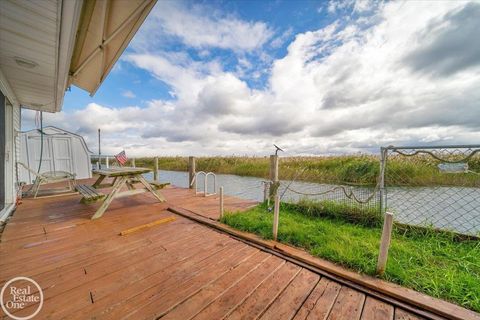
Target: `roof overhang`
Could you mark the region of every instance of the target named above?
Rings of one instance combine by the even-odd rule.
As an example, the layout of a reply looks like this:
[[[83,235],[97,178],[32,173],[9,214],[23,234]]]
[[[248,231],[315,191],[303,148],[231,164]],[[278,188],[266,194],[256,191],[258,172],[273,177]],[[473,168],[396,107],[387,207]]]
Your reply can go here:
[[[59,112],[62,106],[65,90],[72,84],[84,89],[93,95],[106,77],[155,4],[157,0],[131,0],[127,1],[115,0],[65,0],[35,1],[20,0],[16,1],[0,1],[0,88],[12,104],[32,109],[51,112]]]
[[[84,6],[81,18],[79,32],[76,39],[75,48],[70,67],[70,73],[69,84],[73,84],[87,91],[92,95],[95,93],[133,37],[155,4],[157,0],[141,0],[119,1],[106,0],[98,1],[87,1]]]
[[[83,0],[71,1],[66,0],[46,1],[0,1],[0,88],[12,104],[34,109],[53,112],[60,111],[68,78],[68,73],[82,6]]]

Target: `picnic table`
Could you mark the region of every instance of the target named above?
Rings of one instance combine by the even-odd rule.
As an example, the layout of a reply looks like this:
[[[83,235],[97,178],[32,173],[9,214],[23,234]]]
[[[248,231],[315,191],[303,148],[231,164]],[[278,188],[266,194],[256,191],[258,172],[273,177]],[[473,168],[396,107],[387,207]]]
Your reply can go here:
[[[115,197],[121,197],[133,195],[145,192],[150,192],[161,202],[165,202],[166,200],[160,192],[155,190],[149,182],[141,175],[152,171],[153,169],[136,167],[112,167],[108,168],[94,170],[92,171],[100,176],[92,186],[94,189],[105,187],[113,187],[108,195],[104,199],[102,204],[91,219],[96,219],[101,217]],[[113,178],[113,181],[109,184],[101,184],[105,178]],[[136,189],[134,185],[135,183],[139,183],[143,185],[143,189]],[[128,191],[119,192],[123,186],[127,186]]]

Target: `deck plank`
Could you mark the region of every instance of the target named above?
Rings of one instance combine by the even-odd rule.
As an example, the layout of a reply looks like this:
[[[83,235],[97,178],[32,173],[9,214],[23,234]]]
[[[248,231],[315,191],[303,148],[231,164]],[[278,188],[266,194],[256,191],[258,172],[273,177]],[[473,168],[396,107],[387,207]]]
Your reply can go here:
[[[248,296],[285,263],[284,260],[270,255],[267,260],[262,261],[262,263],[252,269],[246,276],[231,287],[224,291],[210,304],[204,309],[192,318],[199,320],[203,319],[207,320],[212,319],[222,319],[231,312],[234,308],[245,300]]]
[[[246,259],[262,255],[259,251],[247,246],[243,246],[223,254],[210,261],[203,261],[203,263],[194,265],[188,265],[182,268],[177,267],[175,273],[168,270],[162,275],[166,278],[154,279],[150,279],[144,282],[139,282],[128,288],[120,292],[123,299],[119,302],[113,303],[106,299],[95,305],[92,310],[84,310],[85,314],[83,317],[94,314],[99,319],[116,319],[120,317],[145,318],[153,318],[146,315],[151,314],[163,314],[167,312],[185,297],[190,295],[206,284],[216,279],[221,274],[229,270]]]
[[[298,274],[301,270],[301,268],[291,263],[287,262],[271,276],[271,278],[264,282],[244,301],[231,312],[226,318],[233,320],[244,320],[255,319],[265,311],[277,298],[289,284]]]
[[[306,319],[315,306],[318,300],[325,292],[326,286],[327,288],[327,283],[324,278],[321,278],[307,299],[297,313],[294,318],[296,320],[302,320]]]
[[[300,273],[296,277],[283,292],[266,311],[261,317],[260,319],[292,319],[318,282],[321,277],[305,269],[302,269]]]
[[[395,314],[394,319],[397,320],[424,320],[424,318],[413,314],[404,310],[399,308],[395,308]]]
[[[165,295],[157,295],[148,300],[148,304],[141,308],[136,310],[136,312],[140,311],[143,315],[147,313],[148,317],[155,318],[159,317],[167,313],[171,310],[186,298],[190,297],[198,292],[207,285],[215,281],[216,280],[232,268],[246,261],[249,261],[255,265],[268,258],[268,255],[260,251],[254,252],[254,254],[242,259],[237,262],[227,261],[225,267],[213,269],[199,275],[193,279],[175,288],[175,291]],[[137,315],[136,313],[132,314],[129,314],[129,318],[136,319]]]
[[[137,303],[136,296],[145,292],[151,294],[156,292],[161,284],[161,291],[168,291],[185,282],[189,282],[196,273],[211,273],[218,265],[226,263],[225,259],[229,258],[236,255],[238,251],[242,252],[242,245],[235,243],[230,243],[223,247],[215,248],[215,243],[211,246],[207,245],[207,249],[201,255],[195,254],[194,256],[188,257],[168,266],[156,270],[156,272],[140,279],[133,278],[129,285],[123,286],[117,290],[112,289],[109,294],[99,294],[98,290],[95,291],[96,301],[95,305],[89,305],[87,309],[81,309],[74,310],[74,314],[69,313],[69,318],[85,318],[89,314],[95,314],[97,319],[106,318],[117,319],[113,314],[128,314],[125,310],[130,312],[139,310],[143,312],[145,308],[141,303]],[[130,309],[125,308],[127,305]]]
[[[210,243],[206,241],[201,250],[179,250],[172,254],[161,254],[153,256],[146,260],[136,260],[136,263],[131,265],[126,268],[107,274],[94,282],[90,281],[84,282],[80,281],[74,290],[69,290],[51,297],[50,290],[45,290],[44,306],[40,314],[48,315],[53,318],[59,318],[87,307],[91,306],[91,295],[95,301],[104,298],[112,298],[117,292],[123,288],[129,288],[135,283],[141,281],[148,283],[147,279],[151,280],[157,273],[165,272],[166,269],[183,264],[188,264],[193,265],[208,258],[212,260],[218,259],[216,255],[220,250],[237,250],[238,244],[233,240],[221,247],[216,247],[216,243]],[[187,243],[183,248],[189,248]],[[61,309],[55,306],[62,305]]]
[[[42,274],[42,287],[45,293],[45,299],[52,297],[63,292],[74,288],[82,284],[94,281],[115,272],[120,272],[132,267],[141,261],[150,261],[150,259],[159,258],[163,255],[167,255],[167,249],[159,242],[150,242],[149,245],[140,247],[118,255],[111,254],[84,264],[83,266],[78,264],[73,266],[67,270],[63,270],[59,268],[46,274]],[[195,234],[188,234],[188,236],[179,238],[173,240],[179,249],[189,247],[192,240],[203,233],[197,233]],[[139,259],[128,259],[133,254]]]
[[[325,289],[322,294],[317,300],[314,306],[309,313],[307,317],[308,320],[318,319],[319,320],[323,320],[327,318],[332,308],[341,288],[341,285],[324,277],[319,282],[321,286],[325,286]]]
[[[327,319],[329,320],[346,319],[352,319],[350,320],[360,319],[360,318],[365,300],[365,296],[364,294],[345,286],[342,286],[334,305]]]
[[[263,260],[257,259],[250,259],[242,263],[235,268],[224,274],[213,282],[205,286],[195,294],[185,299],[165,315],[162,319],[185,319],[193,317],[201,310],[209,305],[213,301],[224,293],[228,289],[235,285],[250,273],[257,269],[262,263],[271,258],[271,256],[264,256]]]
[[[361,318],[363,320],[392,320],[394,316],[394,307],[386,303],[371,297],[366,298]]]

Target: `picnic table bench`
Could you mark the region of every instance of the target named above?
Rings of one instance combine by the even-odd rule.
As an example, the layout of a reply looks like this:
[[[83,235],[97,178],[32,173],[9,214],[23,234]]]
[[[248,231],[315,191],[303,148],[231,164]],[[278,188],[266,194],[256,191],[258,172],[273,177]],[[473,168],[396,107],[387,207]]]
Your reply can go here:
[[[93,170],[94,173],[100,175],[96,181],[91,187],[83,185],[76,189],[84,196],[85,202],[93,202],[103,199],[103,203],[92,217],[91,219],[96,219],[102,216],[114,198],[134,195],[146,192],[149,192],[157,198],[161,203],[166,201],[161,192],[154,190],[162,188],[168,184],[154,183],[148,182],[143,176],[144,173],[152,172],[152,170],[148,168],[116,167],[109,168]],[[112,187],[111,191],[106,196],[96,190],[103,187]],[[105,178],[113,178],[113,182],[110,184],[101,184]],[[138,183],[143,185],[143,189],[136,189],[134,185]],[[119,192],[123,186],[127,186],[128,191]]]
[[[96,189],[91,186],[82,184],[78,184],[77,186],[76,184],[76,190],[83,196],[81,200],[82,203],[86,203],[86,204],[98,201],[99,200],[104,198],[105,196],[104,194],[100,192]]]

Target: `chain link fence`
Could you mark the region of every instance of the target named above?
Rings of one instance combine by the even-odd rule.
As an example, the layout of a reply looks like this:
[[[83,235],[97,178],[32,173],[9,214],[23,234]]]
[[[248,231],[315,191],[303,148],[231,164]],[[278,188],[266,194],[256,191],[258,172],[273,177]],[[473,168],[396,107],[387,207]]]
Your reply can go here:
[[[417,226],[449,231],[465,235],[480,236],[480,146],[412,147],[400,147],[390,146],[381,149],[382,156],[380,180],[384,188],[380,187],[382,210],[392,212],[398,225]]]
[[[358,184],[352,185],[346,182],[326,183],[312,183],[301,181],[302,172],[298,176],[291,180],[284,180],[280,182],[278,193],[282,202],[294,205],[302,211],[308,210],[310,214],[335,218],[339,218],[356,223],[361,223],[367,225],[380,225],[381,219],[379,185],[363,184]]]

